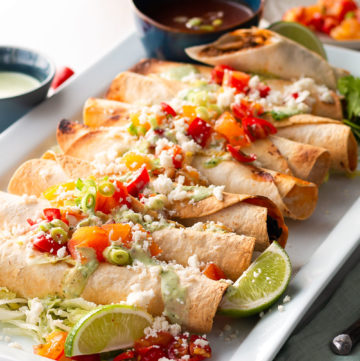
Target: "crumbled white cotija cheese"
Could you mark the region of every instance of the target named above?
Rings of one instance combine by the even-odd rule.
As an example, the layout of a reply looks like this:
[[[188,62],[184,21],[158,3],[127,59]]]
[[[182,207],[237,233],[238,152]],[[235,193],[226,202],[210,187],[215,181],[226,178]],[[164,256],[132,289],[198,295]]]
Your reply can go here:
[[[217,199],[221,201],[223,200],[223,193],[225,186],[216,186],[214,187],[213,188],[213,194],[215,197]]]
[[[209,342],[208,341],[204,339],[199,338],[195,340],[194,343],[194,344],[203,348],[209,344]]]
[[[170,152],[166,151],[162,151],[159,157],[160,162],[160,166],[164,167],[165,168],[169,168],[174,167],[173,158],[172,160],[172,155]]]
[[[28,205],[37,203],[38,201],[36,197],[37,196],[24,194],[21,197],[23,202],[24,202],[25,205]]]
[[[177,185],[175,189],[171,191],[168,195],[168,200],[171,202],[179,200],[184,200],[188,198],[188,193],[184,190],[183,190],[181,185]]]
[[[151,300],[155,295],[153,290],[149,290],[145,291],[138,291],[130,293],[127,297],[126,304],[131,305],[135,305],[139,307],[142,307],[146,309],[149,304]]]
[[[15,342],[12,342],[8,344],[9,347],[22,350],[23,348],[19,343]]]
[[[278,305],[278,311],[281,312],[285,311],[285,307],[282,305]]]
[[[144,218],[145,222],[149,223],[153,221],[153,217],[147,214],[143,216],[145,217]]]
[[[154,321],[151,327],[149,327],[145,328],[144,333],[146,337],[156,337],[158,332],[170,332],[174,337],[178,335],[181,331],[181,329],[180,325],[176,324],[170,324],[163,315],[158,317],[155,317]]]
[[[162,138],[157,141],[156,146],[155,152],[156,154],[160,154],[163,149],[166,148],[170,147],[170,148],[175,144],[164,138]]]
[[[188,265],[193,268],[199,268],[200,264],[198,257],[196,254],[193,255],[188,258]]]
[[[57,257],[63,258],[64,256],[65,258],[66,252],[66,247],[64,246],[65,247],[61,247],[57,252]]]
[[[256,278],[260,275],[262,271],[261,270],[259,267],[258,269],[253,272],[253,276]]]
[[[176,182],[181,185],[183,185],[185,181],[185,177],[181,175],[176,179]]]
[[[283,303],[287,303],[290,302],[291,298],[289,295],[286,295],[283,300]]]
[[[217,97],[217,105],[221,108],[228,108],[234,100],[234,98],[235,88],[227,87],[223,87],[223,92],[220,92],[218,96]]]
[[[152,183],[152,184],[154,188],[155,192],[165,194],[165,195],[169,193],[173,190],[174,186],[172,181],[170,178],[163,174],[160,174]]]
[[[260,79],[258,75],[255,75],[251,77],[249,81],[248,86],[253,89],[257,89],[260,84]]]

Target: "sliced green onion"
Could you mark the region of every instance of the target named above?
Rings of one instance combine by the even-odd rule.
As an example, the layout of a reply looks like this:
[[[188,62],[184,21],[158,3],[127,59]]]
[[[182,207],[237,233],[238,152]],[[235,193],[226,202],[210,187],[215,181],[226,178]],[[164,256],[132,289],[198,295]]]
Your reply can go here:
[[[130,264],[131,262],[131,258],[129,253],[120,247],[114,246],[110,246],[105,249],[103,253],[104,256],[109,263],[121,266]]]
[[[91,225],[90,224],[90,222],[89,218],[87,218],[83,220],[78,223],[77,227],[83,227]]]
[[[110,197],[114,194],[116,189],[115,188],[114,184],[108,181],[106,182],[102,182],[98,187],[98,191],[99,189],[100,194],[106,197]]]
[[[210,120],[210,118],[209,114],[207,110],[204,106],[199,106],[201,107],[197,107],[195,111],[197,116],[198,117],[206,121]]]
[[[76,187],[78,190],[82,190],[82,189],[84,185],[84,183],[79,177],[76,182]]]
[[[212,25],[215,26],[219,26],[223,24],[223,20],[221,19],[216,19],[212,21]]]
[[[38,228],[38,231],[41,231],[46,232],[50,230],[51,226],[51,224],[49,223],[42,223],[44,224],[40,224]]]
[[[90,210],[93,210],[95,206],[95,196],[91,193],[87,193],[81,200],[81,208],[86,212]]]
[[[147,130],[145,126],[141,125],[140,125],[138,126],[137,127],[137,133],[140,135],[145,135],[147,132]]]
[[[68,225],[64,222],[58,219],[55,219],[50,222],[50,225],[54,227],[58,227],[64,229],[67,233],[69,230],[69,229]]]
[[[220,115],[222,112],[219,106],[215,104],[209,104],[209,106],[208,107],[210,111],[216,113],[216,115]]]
[[[215,30],[214,26],[210,25],[201,25],[200,27],[199,25],[199,30],[208,31],[213,31]]]
[[[138,135],[136,127],[134,124],[131,124],[128,128],[128,133],[129,131],[130,135],[136,136]]]
[[[57,227],[50,229],[50,234],[53,239],[57,242],[61,244],[65,244],[68,240],[68,235],[66,231],[63,228]]]
[[[149,120],[152,127],[153,128],[157,128],[159,124],[158,123],[156,118],[155,117],[151,117]]]
[[[186,27],[188,28],[192,28],[197,27],[201,25],[203,21],[201,18],[197,17],[192,17],[194,18],[190,18],[186,23]]]

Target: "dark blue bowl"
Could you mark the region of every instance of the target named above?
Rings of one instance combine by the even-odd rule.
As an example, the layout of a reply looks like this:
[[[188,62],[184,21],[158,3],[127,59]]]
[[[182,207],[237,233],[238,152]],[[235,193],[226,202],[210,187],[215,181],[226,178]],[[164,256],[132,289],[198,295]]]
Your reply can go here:
[[[132,0],[135,12],[135,21],[148,57],[187,62],[192,61],[186,54],[184,49],[191,46],[213,42],[225,33],[240,28],[248,28],[252,26],[257,26],[262,15],[264,0],[232,0],[248,6],[253,12],[253,16],[244,22],[240,22],[234,26],[223,29],[219,31],[198,33],[200,32],[184,31],[166,26],[154,20],[147,15],[147,11],[150,1],[148,0]],[[151,6],[156,6],[157,0],[151,0]],[[173,0],[168,0],[170,7]]]
[[[4,98],[0,98],[0,132],[18,119],[46,97],[53,78],[55,74],[55,66],[50,60],[37,52],[31,50],[8,46],[0,46],[0,71],[15,71],[29,75],[37,79],[40,83],[37,87],[18,95]]]

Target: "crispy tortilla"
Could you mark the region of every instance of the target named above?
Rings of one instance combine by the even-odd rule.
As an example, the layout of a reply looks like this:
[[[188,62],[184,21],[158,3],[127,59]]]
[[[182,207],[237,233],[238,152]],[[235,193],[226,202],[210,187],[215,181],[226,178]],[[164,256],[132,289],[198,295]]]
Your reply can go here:
[[[65,297],[65,287],[64,280],[72,266],[64,262],[38,264],[30,261],[26,247],[27,241],[24,236],[21,243],[18,238],[3,239],[0,243],[0,286],[5,287],[14,292],[20,297],[31,298],[37,297],[42,298],[52,295]],[[160,267],[119,267],[102,262],[88,280],[80,296],[89,301],[99,304],[108,304],[126,301],[134,286],[137,291],[146,291],[150,294],[148,306],[144,306],[152,315],[161,315],[164,310],[164,304],[161,293]],[[179,321],[184,327],[195,332],[203,333],[211,330],[213,321],[217,308],[228,285],[224,282],[214,281],[202,275],[194,269],[180,269],[175,271],[180,279],[180,285],[186,289],[186,296],[184,305],[179,307],[179,313],[184,317]]]
[[[251,28],[253,29],[238,29],[222,36],[214,42],[206,45],[194,46],[186,49],[186,53],[193,59],[206,64],[215,65],[222,64],[227,65],[245,72],[275,75],[281,78],[288,79],[297,79],[304,76],[313,78],[318,84],[324,84],[335,91],[337,82],[336,78],[337,74],[328,62],[319,55],[313,52],[299,44],[272,31],[265,29]]]
[[[283,122],[277,122],[276,125],[278,128],[278,135],[295,141],[305,143],[324,148],[330,152],[331,160],[331,168],[340,171],[353,172],[357,166],[357,144],[350,127],[340,122],[327,118],[317,117],[305,114],[301,114],[289,118]]]
[[[193,160],[193,166],[199,170],[208,180],[211,184],[218,185],[225,185],[225,191],[232,193],[260,195],[268,198],[276,204],[282,212],[284,216],[301,220],[310,217],[315,208],[318,196],[318,187],[313,183],[307,182],[297,178],[269,170],[261,169],[248,165],[234,161],[223,161],[213,168],[209,169],[204,167],[204,163],[211,157],[203,156],[195,156]]]

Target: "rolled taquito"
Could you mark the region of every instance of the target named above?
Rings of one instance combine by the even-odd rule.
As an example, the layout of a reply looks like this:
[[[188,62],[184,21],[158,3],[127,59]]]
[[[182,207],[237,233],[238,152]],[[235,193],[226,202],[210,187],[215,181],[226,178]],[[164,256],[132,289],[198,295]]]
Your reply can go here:
[[[55,263],[48,263],[34,262],[33,258],[39,253],[27,247],[29,240],[25,235],[16,238],[2,239],[0,243],[0,286],[7,288],[21,297],[29,298],[54,296],[63,297],[69,296],[74,297],[82,297],[86,300],[99,304],[126,302],[133,292],[146,294],[147,301],[140,305],[153,315],[161,315],[167,307],[175,308],[179,323],[190,330],[203,333],[211,330],[213,321],[217,308],[228,285],[224,282],[212,280],[204,276],[194,268],[189,269],[178,267],[174,270],[178,279],[178,287],[182,287],[185,301],[170,305],[168,301],[164,301],[162,295],[162,278],[161,273],[165,271],[159,266],[152,266],[120,267],[101,262],[97,269],[91,274],[83,288],[75,289],[68,283],[69,273],[75,267],[63,261]]]

